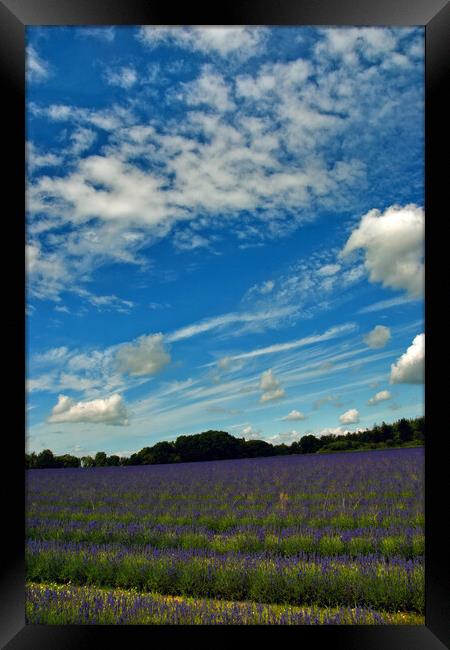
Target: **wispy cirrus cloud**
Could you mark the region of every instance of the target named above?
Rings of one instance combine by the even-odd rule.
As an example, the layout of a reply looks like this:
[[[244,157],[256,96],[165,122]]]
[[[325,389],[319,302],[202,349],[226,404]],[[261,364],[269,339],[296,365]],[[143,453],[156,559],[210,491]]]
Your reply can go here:
[[[46,80],[51,74],[51,67],[48,61],[45,61],[39,54],[33,45],[29,44],[26,49],[27,79],[32,82],[40,82]]]
[[[258,322],[270,327],[280,319],[295,312],[296,308],[291,306],[278,309],[261,312],[252,313],[238,312],[230,313],[207,319],[201,322],[183,327],[167,335],[165,340],[172,342],[192,337],[205,332],[238,323],[251,323]]]

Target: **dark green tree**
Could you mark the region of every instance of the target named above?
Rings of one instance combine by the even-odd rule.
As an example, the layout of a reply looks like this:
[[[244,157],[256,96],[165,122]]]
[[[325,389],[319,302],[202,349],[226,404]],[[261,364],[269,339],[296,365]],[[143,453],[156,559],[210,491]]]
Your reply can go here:
[[[37,455],[36,464],[36,468],[52,468],[56,466],[55,458],[51,450],[45,449]]]
[[[410,422],[404,418],[401,418],[397,423],[397,428],[399,440],[402,442],[408,442],[412,440],[413,436],[413,429]]]
[[[245,457],[265,457],[273,455],[273,446],[265,441],[261,440],[249,440],[245,441],[245,445],[244,449]]]
[[[105,452],[97,452],[94,459],[94,463],[95,467],[99,467],[106,466],[107,462],[107,456]]]
[[[80,467],[80,459],[77,457],[67,454],[64,455],[55,457],[56,462],[59,467],[71,467],[73,468]]]
[[[173,462],[174,454],[174,450],[173,443],[163,441],[155,444],[151,449],[151,453],[152,463],[159,464],[164,464],[168,463]]]
[[[307,453],[314,453],[320,449],[323,445],[322,440],[311,434],[307,434],[309,435],[302,436],[299,441],[299,445],[300,453],[306,454]]]

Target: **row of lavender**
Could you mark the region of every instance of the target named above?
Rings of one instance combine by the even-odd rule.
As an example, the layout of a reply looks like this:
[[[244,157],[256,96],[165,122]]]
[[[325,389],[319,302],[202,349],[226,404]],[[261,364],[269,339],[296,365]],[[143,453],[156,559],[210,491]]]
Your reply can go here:
[[[27,568],[29,581],[86,584],[114,588],[136,588],[145,592],[233,600],[329,607],[341,606],[424,612],[423,547],[423,448],[331,455],[327,456],[298,456],[163,466],[28,471],[28,533]]]
[[[337,532],[334,528],[293,527],[285,528],[274,534],[256,526],[236,527],[222,534],[217,534],[206,528],[162,525],[153,527],[139,523],[125,524],[113,521],[108,522],[92,520],[88,522],[40,519],[29,519],[27,530],[28,538],[32,540],[54,540],[66,542],[83,542],[93,544],[117,543],[137,547],[150,545],[156,548],[167,549],[173,548],[180,549],[200,548],[220,552],[244,552],[248,553],[265,551],[277,555],[289,556],[303,552],[313,555],[332,556],[340,554],[347,554],[353,556],[378,553],[382,556],[388,558],[394,554],[407,558],[421,557],[424,552],[424,536],[421,527],[392,527],[388,530],[381,528],[359,528]]]
[[[327,609],[315,607],[298,607],[257,604],[249,602],[216,601],[211,599],[173,598],[122,590],[106,591],[100,589],[52,584],[50,585],[28,585],[26,593],[26,608],[28,622],[35,624],[110,624],[209,625],[303,625],[326,624],[368,625],[387,624],[422,624],[421,617],[412,615],[381,613],[374,610],[359,607],[353,608],[343,607]]]

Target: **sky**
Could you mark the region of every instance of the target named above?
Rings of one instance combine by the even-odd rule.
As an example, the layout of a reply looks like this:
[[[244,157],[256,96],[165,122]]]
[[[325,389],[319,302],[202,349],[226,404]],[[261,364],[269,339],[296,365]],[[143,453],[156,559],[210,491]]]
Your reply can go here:
[[[87,455],[101,451],[126,456],[159,441],[212,429],[226,430],[234,436],[288,444],[306,434],[342,433],[424,414],[424,29],[367,27],[27,27],[26,118],[26,450]]]

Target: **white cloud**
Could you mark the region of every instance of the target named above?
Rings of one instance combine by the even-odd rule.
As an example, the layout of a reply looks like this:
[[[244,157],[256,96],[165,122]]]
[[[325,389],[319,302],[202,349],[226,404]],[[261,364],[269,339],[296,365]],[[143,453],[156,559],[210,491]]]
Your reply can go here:
[[[371,398],[367,401],[369,405],[374,405],[382,401],[385,401],[391,399],[392,395],[391,394],[388,390],[384,390],[377,393]]]
[[[221,113],[232,110],[236,107],[230,96],[230,89],[223,77],[215,72],[212,66],[208,65],[203,67],[201,74],[195,81],[187,83],[184,90],[184,98],[187,104],[195,106],[205,104]]]
[[[26,160],[27,166],[31,173],[40,168],[56,166],[62,162],[62,157],[51,152],[46,152],[44,153],[40,152],[32,142],[26,142]]]
[[[44,232],[41,241],[32,242],[44,251],[58,252],[58,261],[67,276],[51,282],[50,269],[45,283],[37,280],[39,297],[53,298],[77,282],[85,282],[91,272],[108,262],[136,262],[138,251],[173,233],[184,249],[206,246],[205,237],[192,226],[201,223],[205,229],[226,228],[240,239],[239,246],[257,246],[273,238],[285,236],[326,209],[334,212],[354,201],[354,189],[364,188],[368,167],[361,160],[358,123],[373,125],[373,129],[392,123],[393,111],[406,104],[415,107],[415,90],[397,91],[388,106],[377,100],[387,80],[374,65],[371,78],[363,77],[366,70],[350,75],[335,65],[329,66],[313,56],[310,61],[299,59],[285,63],[263,63],[250,73],[236,74],[236,60],[202,68],[190,85],[177,84],[160,99],[166,108],[147,119],[138,116],[144,97],[138,94],[104,110],[56,103],[48,106],[29,105],[30,117],[47,117],[61,136],[67,128],[102,129],[102,145],[95,156],[75,157],[75,148],[61,172],[35,177],[26,190],[31,228],[65,227],[65,235],[47,249]],[[208,61],[218,62],[218,56],[236,53],[240,58],[258,52],[268,33],[260,27],[147,27],[139,29],[140,39],[150,45],[176,44],[208,54]],[[333,290],[334,273],[332,259],[317,274],[313,299]],[[361,31],[367,52],[396,37],[394,31],[383,37]],[[88,138],[79,134],[73,138],[73,147],[88,147]],[[166,120],[173,106],[183,114],[184,120]],[[193,237],[175,235],[180,221]],[[335,164],[331,164],[326,153],[331,150],[338,152]],[[359,279],[352,268],[345,280],[349,282]],[[109,34],[103,27],[90,35]],[[78,35],[89,35],[86,27],[76,31]],[[122,76],[129,85],[133,79],[133,74]],[[358,145],[348,145],[357,132]],[[302,294],[299,282],[295,297]],[[139,239],[127,239],[131,233]]]
[[[357,409],[349,409],[349,410],[342,414],[339,418],[340,422],[343,424],[349,424],[358,423],[359,421],[359,413]]]
[[[52,364],[60,362],[66,360],[69,354],[69,350],[66,346],[62,346],[57,348],[52,348],[42,353],[38,353],[33,356],[32,359],[34,363],[44,364],[48,363]]]
[[[114,27],[108,27],[104,26],[93,28],[84,26],[77,29],[76,34],[81,37],[91,37],[108,42],[112,42],[115,37],[115,31]]]
[[[84,152],[90,148],[94,142],[97,136],[96,132],[91,129],[80,127],[71,134],[70,138],[72,142],[71,151],[73,155],[77,156]]]
[[[316,51],[319,56],[326,56],[332,59],[339,59],[346,65],[353,67],[357,64],[362,57],[373,63],[376,60],[383,58],[393,50],[397,44],[397,40],[393,32],[389,28],[373,27],[340,27],[338,28],[327,28],[320,30],[325,38],[316,45]]]
[[[391,337],[390,329],[385,326],[378,325],[367,334],[362,337],[367,346],[371,348],[376,349],[384,347],[390,339]]]
[[[263,372],[261,376],[260,381],[259,387],[263,392],[260,398],[260,402],[263,403],[270,401],[275,401],[281,398],[285,395],[284,389],[280,386],[280,382],[274,375],[272,369]]]
[[[50,70],[48,62],[41,58],[33,45],[28,45],[26,49],[27,78],[29,81],[36,82],[42,81],[46,79],[50,76]]]
[[[251,425],[247,425],[242,429],[241,434],[246,440],[251,440],[260,439],[261,437],[261,432],[258,430],[254,429]]]
[[[210,244],[209,240],[202,236],[196,233],[187,230],[181,231],[175,231],[173,239],[173,245],[178,249],[182,251],[187,250],[192,250],[200,248],[207,248]]]
[[[77,289],[74,290],[76,294],[86,299],[90,304],[94,306],[100,311],[106,310],[107,311],[111,310],[127,314],[134,305],[132,301],[122,299],[114,295],[96,295],[84,289]]]
[[[320,409],[323,405],[336,399],[335,397],[331,395],[327,395],[314,401],[313,406],[314,409],[316,410]]]
[[[41,376],[40,377],[30,378],[26,380],[26,388],[27,392],[31,392],[44,391],[52,390],[55,382],[55,377],[54,373],[49,373]]]
[[[274,353],[288,351],[297,348],[332,339],[355,330],[357,325],[351,323],[333,327],[321,334],[313,335],[289,342],[285,343],[276,344],[262,348],[258,348],[252,351],[235,355],[230,357],[230,360],[238,360],[251,358]]]
[[[171,41],[178,46],[202,52],[208,54],[214,53],[224,57],[235,54],[242,58],[248,58],[259,51],[265,39],[265,28],[214,26],[198,27],[194,26],[186,27],[161,27],[145,26],[140,29],[138,36],[139,40],[147,46],[154,47],[165,41]]]
[[[116,70],[111,69],[106,71],[105,77],[108,84],[118,86],[124,89],[128,90],[137,82],[138,78],[136,70],[131,66],[123,66]]]
[[[390,383],[394,384],[396,383],[419,384],[424,383],[425,361],[425,334],[422,333],[416,336],[407,351],[398,359],[396,363],[391,365]]]
[[[343,427],[339,426],[340,427],[330,427],[324,428],[312,435],[317,435],[315,436],[319,437],[323,435],[340,435],[344,433],[346,433],[346,431]]]
[[[289,421],[304,420],[306,417],[303,413],[299,411],[294,409],[288,415],[281,418],[282,420]]]
[[[48,298],[58,300],[62,285],[68,280],[68,270],[64,264],[64,260],[56,253],[43,253],[38,243],[31,243],[26,245],[25,256],[28,282],[32,295],[38,298]]]
[[[52,414],[47,420],[52,423],[75,422],[101,423],[111,425],[128,425],[128,417],[126,408],[122,397],[118,394],[114,394],[107,398],[81,402],[76,402],[67,396],[63,395],[59,395],[57,404],[52,410]]]
[[[161,371],[171,360],[170,354],[166,350],[164,346],[164,336],[159,332],[158,334],[144,335],[140,337],[131,343],[124,344],[117,350],[116,357],[121,372],[127,373],[132,376],[152,375]]]
[[[383,286],[395,289],[404,289],[413,297],[422,296],[424,286],[424,213],[423,208],[410,204],[403,207],[396,205],[389,207],[382,213],[376,209],[371,210],[363,216],[358,226],[352,233],[341,253],[343,257],[358,249],[364,249],[364,262],[371,282],[381,282]]]
[[[290,430],[292,431],[282,432],[269,437],[267,441],[273,445],[286,444],[288,445],[299,440],[302,436],[301,432],[294,430]]]
[[[257,313],[248,313],[242,312],[230,313],[208,319],[202,322],[181,328],[173,332],[166,337],[167,341],[172,342],[192,337],[202,333],[236,323],[245,323],[260,322],[269,326],[281,318],[293,312],[295,308],[290,307]]]
[[[360,314],[369,313],[377,311],[382,311],[398,306],[415,302],[417,299],[414,298],[408,295],[404,295],[396,298],[380,301],[367,306],[361,309],[356,313]]]
[[[275,282],[272,280],[268,280],[253,286],[247,291],[246,298],[252,294],[259,294],[264,295],[268,294],[272,292],[275,286]]]
[[[320,267],[318,271],[318,275],[325,276],[331,276],[336,274],[341,268],[342,267],[338,264],[327,264],[321,267]]]

